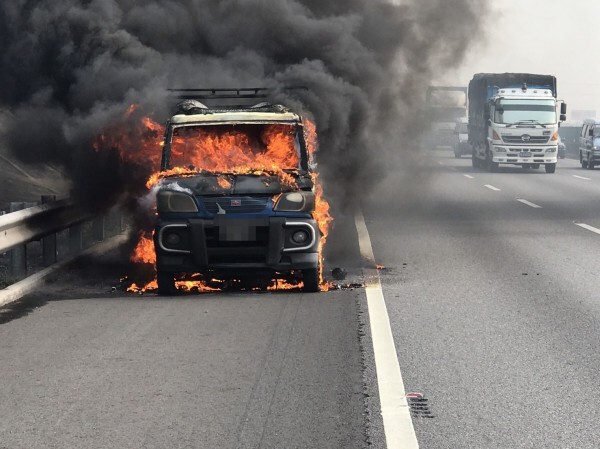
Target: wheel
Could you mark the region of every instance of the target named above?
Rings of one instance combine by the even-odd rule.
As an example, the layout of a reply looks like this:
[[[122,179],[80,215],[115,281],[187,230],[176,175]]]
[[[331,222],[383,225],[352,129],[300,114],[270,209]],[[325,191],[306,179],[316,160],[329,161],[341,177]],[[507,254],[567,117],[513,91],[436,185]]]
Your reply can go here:
[[[528,169],[532,168],[530,164],[522,164],[522,168],[524,169]]]
[[[580,156],[580,163],[582,168],[586,168],[587,166],[586,161],[583,160],[582,156]]]
[[[556,163],[551,163],[553,164],[545,164],[545,169],[546,173],[555,173],[556,167]]]
[[[499,163],[495,162],[493,162],[492,157],[489,151],[486,154],[486,159],[487,167],[488,171],[492,172],[496,172],[498,171]]]
[[[588,155],[587,164],[586,168],[591,170],[594,169],[594,163],[592,159],[591,155]]]
[[[474,168],[478,168],[479,166],[479,162],[475,155],[473,153],[472,158],[472,167]]]
[[[455,152],[454,155],[455,158],[459,159],[461,158],[461,154]]]
[[[320,283],[320,277],[319,268],[312,269],[308,269],[302,270],[303,286],[303,292],[316,292],[320,291],[319,285]]]
[[[158,291],[159,295],[167,296],[177,294],[177,289],[175,283],[174,275],[173,273],[157,271],[157,277]]]
[[[537,164],[531,164],[530,168],[531,167],[533,169],[538,169],[540,168],[540,164],[539,163]]]

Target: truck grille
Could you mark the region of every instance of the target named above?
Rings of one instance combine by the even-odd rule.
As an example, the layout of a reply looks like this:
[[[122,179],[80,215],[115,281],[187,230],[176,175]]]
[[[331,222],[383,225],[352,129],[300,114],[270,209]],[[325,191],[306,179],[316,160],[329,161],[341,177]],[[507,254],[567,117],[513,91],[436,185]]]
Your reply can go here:
[[[509,143],[517,143],[524,144],[522,143],[541,144],[546,144],[551,136],[534,136],[524,135],[520,136],[502,135],[503,141]],[[526,136],[524,141],[523,136]]]
[[[264,211],[267,205],[269,198],[267,197],[205,197],[200,198],[208,211],[213,214],[219,214],[219,212],[229,214],[242,213],[258,213]]]

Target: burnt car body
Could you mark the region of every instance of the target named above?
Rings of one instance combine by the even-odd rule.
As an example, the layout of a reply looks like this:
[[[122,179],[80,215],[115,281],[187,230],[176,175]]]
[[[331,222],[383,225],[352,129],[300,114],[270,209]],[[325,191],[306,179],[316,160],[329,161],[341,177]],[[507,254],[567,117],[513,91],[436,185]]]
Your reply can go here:
[[[208,107],[200,102],[189,102],[167,122],[161,165],[163,176],[156,195],[157,211],[154,238],[159,294],[170,294],[175,292],[175,275],[197,273],[205,279],[256,279],[260,276],[294,277],[303,281],[305,291],[318,291],[320,274],[319,259],[320,230],[312,214],[315,206],[314,184],[312,179],[302,117],[279,105],[260,104],[252,107]],[[271,149],[266,149],[265,140],[268,133],[279,133],[290,146],[290,165],[271,172],[267,162]],[[190,156],[208,139],[220,139],[220,154],[207,154],[191,163]],[[243,144],[232,143],[244,156],[244,169],[233,165],[240,163],[229,159],[227,138],[236,138]]]

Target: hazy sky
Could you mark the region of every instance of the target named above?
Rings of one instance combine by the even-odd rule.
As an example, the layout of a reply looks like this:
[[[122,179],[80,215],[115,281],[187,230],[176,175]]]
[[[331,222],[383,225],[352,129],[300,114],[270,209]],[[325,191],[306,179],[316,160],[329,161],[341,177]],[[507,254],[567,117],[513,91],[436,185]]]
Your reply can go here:
[[[479,41],[471,50],[462,68],[438,79],[439,83],[457,83],[466,86],[474,73],[487,72],[523,72],[556,75],[558,85],[558,97],[567,103],[569,112],[582,109],[593,110],[600,117],[600,0],[489,0],[495,10],[488,21],[486,37],[473,37]]]

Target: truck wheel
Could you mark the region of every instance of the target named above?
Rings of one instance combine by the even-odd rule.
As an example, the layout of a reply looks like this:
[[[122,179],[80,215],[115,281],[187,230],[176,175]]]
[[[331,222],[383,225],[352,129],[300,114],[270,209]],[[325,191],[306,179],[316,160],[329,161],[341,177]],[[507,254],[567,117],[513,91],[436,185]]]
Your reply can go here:
[[[319,286],[320,276],[319,272],[319,268],[312,269],[308,269],[302,270],[303,286],[303,292],[316,292],[320,291]]]
[[[587,164],[587,169],[593,170],[594,168],[594,163],[590,155],[588,155]]]
[[[556,167],[556,163],[551,163],[553,164],[545,164],[545,169],[546,173],[555,173]]]
[[[586,160],[585,162],[581,156],[580,157],[580,163],[582,168],[586,168],[587,166]]]
[[[461,158],[461,154],[460,153],[456,153],[456,151],[454,154],[455,158],[459,159]]]
[[[165,272],[157,271],[157,277],[158,291],[159,295],[167,296],[177,294],[177,289],[175,285],[174,273]]]
[[[478,168],[478,160],[473,154],[472,156],[472,167],[474,168]]]
[[[486,153],[486,158],[487,168],[489,172],[496,172],[498,171],[499,163],[495,162],[492,161],[492,157],[490,153]]]
[[[540,164],[531,164],[531,169],[538,169],[540,168]]]
[[[522,168],[525,169],[529,169],[533,167],[529,164],[522,164]]]

